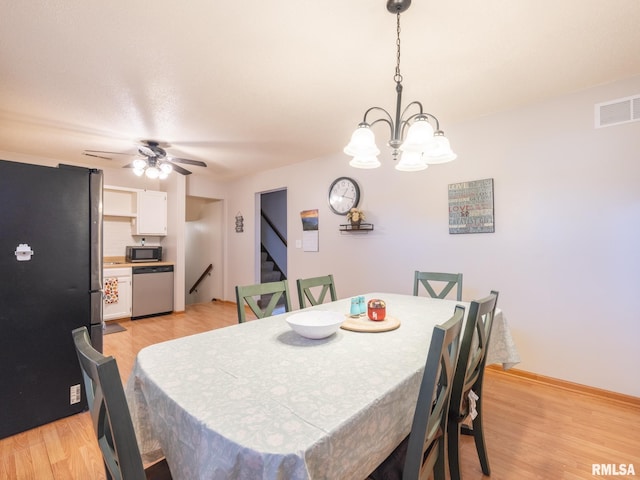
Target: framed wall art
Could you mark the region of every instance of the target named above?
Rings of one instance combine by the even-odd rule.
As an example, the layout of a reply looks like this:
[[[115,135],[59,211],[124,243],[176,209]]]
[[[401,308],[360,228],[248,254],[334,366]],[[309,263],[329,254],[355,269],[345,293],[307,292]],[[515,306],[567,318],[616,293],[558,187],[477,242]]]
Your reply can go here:
[[[448,189],[449,213],[449,234],[477,233],[495,233],[493,178],[449,184]]]
[[[312,210],[305,210],[300,212],[303,229],[303,236],[302,241],[303,251],[308,252],[319,252],[319,212],[317,208]]]

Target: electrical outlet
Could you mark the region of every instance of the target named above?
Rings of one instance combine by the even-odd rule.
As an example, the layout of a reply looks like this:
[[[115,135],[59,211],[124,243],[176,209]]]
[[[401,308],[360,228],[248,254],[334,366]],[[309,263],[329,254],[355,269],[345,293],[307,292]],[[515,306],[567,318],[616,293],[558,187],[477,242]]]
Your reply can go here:
[[[76,384],[78,385],[72,385],[70,388],[70,403],[71,405],[75,404],[80,403],[81,399],[81,388],[80,384]]]

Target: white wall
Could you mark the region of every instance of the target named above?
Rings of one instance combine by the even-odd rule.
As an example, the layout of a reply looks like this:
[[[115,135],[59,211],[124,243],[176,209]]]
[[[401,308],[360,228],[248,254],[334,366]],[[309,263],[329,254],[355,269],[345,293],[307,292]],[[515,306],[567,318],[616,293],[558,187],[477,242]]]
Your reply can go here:
[[[170,175],[170,177],[162,182],[165,189],[160,189],[167,192],[167,201],[168,205],[167,218],[167,235],[162,242],[163,250],[163,254],[165,261],[174,262],[174,311],[185,311],[185,297],[184,293],[185,275],[185,264],[186,246],[185,242],[186,236],[186,178],[182,175]]]
[[[223,211],[224,203],[220,200],[203,199],[199,197],[187,197],[186,249],[186,280],[185,289],[186,303],[190,304],[210,302],[213,298],[218,299],[223,298],[223,274],[224,270],[223,243],[224,237],[222,229],[223,223]],[[203,280],[193,293],[189,294],[189,291],[209,264],[213,264],[213,270]]]
[[[640,93],[640,76],[613,84],[601,86],[526,108],[489,116],[462,124],[443,126],[459,159],[418,173],[395,172],[390,159],[381,158],[384,167],[374,170],[350,169],[346,155],[339,154],[241,179],[230,186],[228,212],[243,211],[246,231],[238,234],[228,227],[228,252],[229,274],[225,287],[225,299],[234,300],[233,286],[254,282],[254,248],[254,192],[288,188],[289,287],[294,291],[296,278],[333,273],[340,298],[371,291],[411,293],[414,270],[464,272],[464,301],[477,298],[496,288],[500,293],[499,306],[505,313],[523,361],[518,368],[541,374],[640,397],[637,368],[640,363],[640,315],[634,305],[640,285],[640,190],[640,122],[594,130],[594,104]],[[485,178],[494,178],[496,232],[491,234],[449,235],[447,184]],[[368,234],[340,234],[337,226],[345,220],[331,213],[327,205],[327,190],[332,180],[344,174],[356,178],[362,189],[361,206],[376,229]],[[299,211],[315,208],[319,209],[320,251],[312,254],[293,247],[302,234]]]
[[[127,217],[121,217],[105,216],[103,222],[103,255],[106,257],[125,257],[126,246],[133,245],[140,245],[143,237],[145,240],[145,245],[162,246],[163,236],[151,236],[147,235],[143,236],[136,235],[132,235],[132,230],[131,219]]]

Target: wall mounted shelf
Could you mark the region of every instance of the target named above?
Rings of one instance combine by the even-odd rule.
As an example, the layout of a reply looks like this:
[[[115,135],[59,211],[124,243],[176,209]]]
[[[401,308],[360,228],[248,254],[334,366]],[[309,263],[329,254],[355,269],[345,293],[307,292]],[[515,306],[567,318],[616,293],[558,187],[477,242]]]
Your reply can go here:
[[[135,201],[136,203],[136,192],[131,189],[117,187],[113,187],[105,185],[103,193],[103,212],[104,216],[119,217],[126,217],[133,218],[137,217]]]
[[[374,230],[374,225],[369,223],[362,223],[358,225],[348,224],[341,224],[339,228],[340,232],[347,232],[351,233],[360,232],[367,233]]]

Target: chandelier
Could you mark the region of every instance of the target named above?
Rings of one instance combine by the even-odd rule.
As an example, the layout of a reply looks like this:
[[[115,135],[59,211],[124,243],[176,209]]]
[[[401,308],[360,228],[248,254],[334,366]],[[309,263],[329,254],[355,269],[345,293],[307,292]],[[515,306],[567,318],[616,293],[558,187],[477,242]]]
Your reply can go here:
[[[390,139],[388,144],[392,149],[393,161],[400,159],[394,168],[401,171],[417,171],[426,169],[428,165],[448,162],[456,159],[457,155],[452,151],[448,140],[440,128],[439,121],[434,115],[424,112],[422,104],[417,101],[410,102],[403,111],[401,106],[403,77],[400,72],[400,14],[409,8],[412,0],[387,0],[387,10],[397,15],[397,50],[394,80],[396,84],[396,108],[394,117],[381,107],[372,107],[365,111],[363,120],[353,134],[349,143],[344,149],[345,153],[353,157],[349,163],[352,167],[369,169],[379,167],[381,164],[377,157],[381,153],[375,142],[375,137],[371,127],[377,123],[384,122],[390,127]],[[371,112],[380,113],[381,117],[369,122],[368,117]]]

